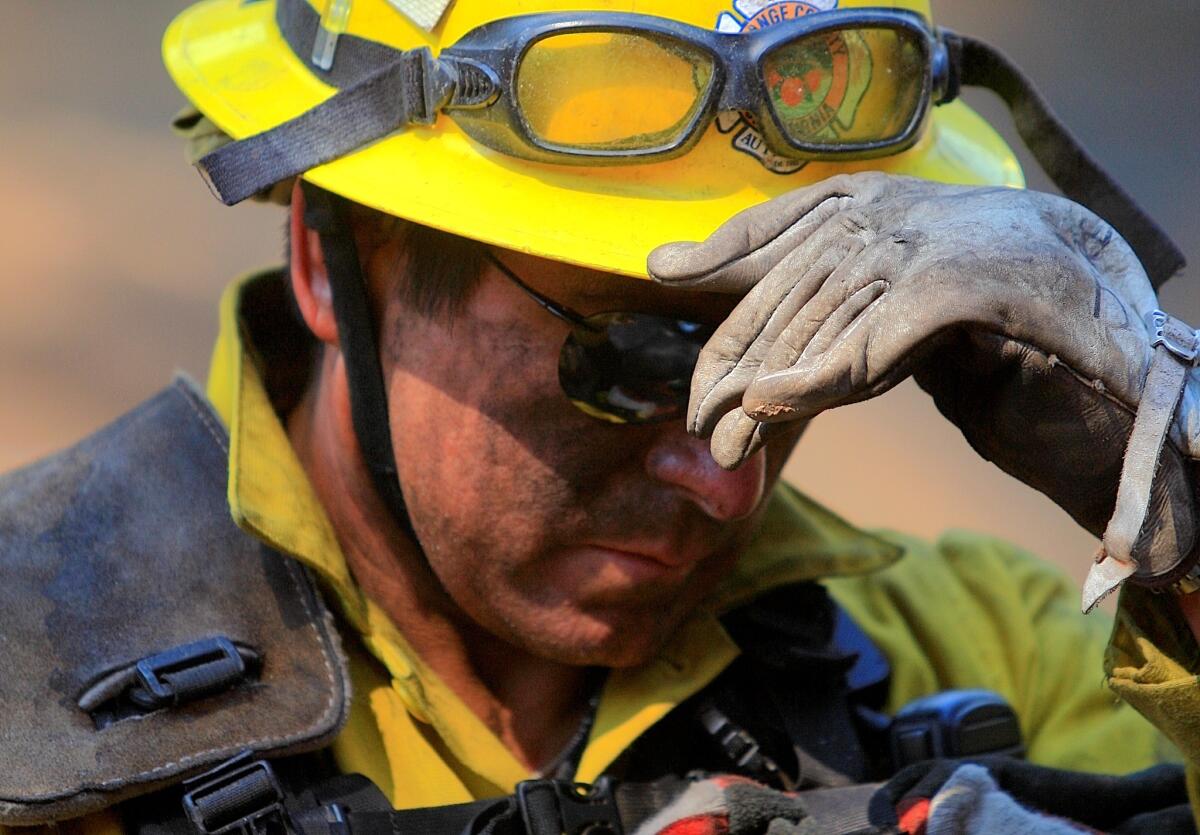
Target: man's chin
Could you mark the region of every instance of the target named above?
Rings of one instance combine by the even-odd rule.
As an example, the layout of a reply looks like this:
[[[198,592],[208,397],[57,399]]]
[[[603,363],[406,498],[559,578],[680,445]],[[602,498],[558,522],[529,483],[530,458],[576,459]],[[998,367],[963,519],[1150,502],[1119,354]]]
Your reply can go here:
[[[526,650],[541,657],[567,665],[624,668],[641,666],[655,658],[673,634],[681,617],[660,610],[635,617],[576,614],[568,620],[557,623],[554,629],[524,632],[521,642]]]

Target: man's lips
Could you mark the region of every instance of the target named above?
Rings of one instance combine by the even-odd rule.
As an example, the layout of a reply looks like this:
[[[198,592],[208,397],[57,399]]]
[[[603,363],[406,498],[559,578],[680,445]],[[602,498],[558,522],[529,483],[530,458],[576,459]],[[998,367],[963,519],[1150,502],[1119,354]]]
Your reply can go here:
[[[608,553],[629,559],[645,561],[656,564],[665,569],[675,570],[689,568],[699,563],[711,555],[712,551],[706,547],[648,543],[627,542],[613,543],[600,542],[585,544],[585,548]]]
[[[686,563],[675,565],[638,553],[627,550],[588,545],[578,547],[570,552],[576,570],[581,571],[587,585],[596,589],[613,589],[652,586],[663,588],[676,586],[691,573],[692,564]]]

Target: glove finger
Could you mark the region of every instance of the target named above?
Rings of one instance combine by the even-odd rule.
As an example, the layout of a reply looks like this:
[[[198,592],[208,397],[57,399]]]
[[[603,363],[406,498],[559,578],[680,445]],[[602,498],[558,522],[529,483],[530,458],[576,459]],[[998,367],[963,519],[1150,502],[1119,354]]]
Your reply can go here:
[[[647,262],[649,276],[656,281],[673,286],[714,292],[741,293],[748,290],[830,218],[850,204],[870,202],[886,189],[893,178],[871,172],[866,174],[837,176],[808,187],[799,189],[743,211],[727,221],[703,242],[679,242],[662,245],[651,252]]]
[[[855,258],[845,259],[776,336],[761,364],[759,377],[788,369],[806,355],[813,355],[827,349],[832,342],[877,295],[881,273],[887,274],[860,248]]]
[[[887,281],[876,280],[854,293],[822,323],[806,347],[800,353],[801,358],[822,356],[826,352],[821,346],[828,346],[857,322],[873,304],[877,302],[887,290]],[[791,401],[799,394],[788,389],[776,375],[792,370],[795,364],[777,363],[785,368],[778,370],[764,367],[763,373],[754,381],[769,379],[775,382],[758,386],[752,383],[743,398],[743,407],[758,420],[788,420],[807,416]],[[796,348],[785,341],[779,346],[787,356],[795,356]],[[773,360],[770,365],[777,365]]]
[[[754,288],[714,333],[700,354],[692,380],[688,426],[691,433],[702,437],[711,431],[720,416],[739,403],[745,390],[756,374],[780,332],[784,330],[817,290],[846,262],[859,254],[865,245],[862,234],[847,234],[846,226],[834,218],[799,248],[787,256],[770,276]]]
[[[710,452],[715,462],[724,469],[733,470],[762,447],[764,442],[760,435],[763,424],[751,418],[738,406],[722,415],[714,429],[710,443]]]
[[[794,430],[798,433],[801,429],[795,424],[770,424],[757,421],[751,418],[738,406],[722,416],[714,430],[710,443],[710,452],[715,462],[724,469],[733,471],[773,439],[785,435]]]
[[[745,463],[746,459],[777,438],[791,437],[793,442],[806,428],[795,421],[788,423],[764,423],[751,418],[739,407],[734,407],[722,417],[713,430],[713,438],[709,442],[709,451],[722,469],[733,470]]]
[[[760,374],[748,388],[742,403],[747,414],[765,422],[810,418],[828,409],[872,398],[890,389],[904,379],[919,350],[936,338],[948,322],[924,300],[886,291],[882,280],[853,295],[845,314],[837,313],[836,320],[841,329],[835,336],[831,325],[829,347],[822,352],[808,351],[785,370]]]

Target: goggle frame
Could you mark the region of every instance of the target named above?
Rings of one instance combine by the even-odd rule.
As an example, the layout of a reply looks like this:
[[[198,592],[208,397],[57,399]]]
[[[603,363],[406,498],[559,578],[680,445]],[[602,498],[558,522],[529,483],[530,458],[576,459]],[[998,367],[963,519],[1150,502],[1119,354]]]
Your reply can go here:
[[[506,155],[539,162],[593,166],[663,161],[686,154],[699,142],[706,129],[723,110],[752,113],[769,149],[786,158],[813,161],[865,160],[895,154],[911,147],[920,140],[932,106],[950,101],[956,91],[951,81],[950,58],[944,38],[922,15],[907,10],[868,8],[836,10],[808,15],[748,33],[723,33],[652,15],[620,12],[535,13],[496,20],[471,30],[433,59],[433,74],[444,78],[436,111],[446,112],[471,139]],[[658,35],[702,50],[712,58],[713,76],[703,102],[689,123],[673,141],[656,147],[608,149],[557,145],[540,138],[531,127],[515,97],[518,71],[530,49],[545,38],[570,33],[607,33]],[[908,125],[895,136],[867,142],[807,143],[791,138],[770,103],[763,63],[774,51],[797,40],[836,31],[855,29],[891,29],[910,33],[922,54],[924,69],[920,96]]]

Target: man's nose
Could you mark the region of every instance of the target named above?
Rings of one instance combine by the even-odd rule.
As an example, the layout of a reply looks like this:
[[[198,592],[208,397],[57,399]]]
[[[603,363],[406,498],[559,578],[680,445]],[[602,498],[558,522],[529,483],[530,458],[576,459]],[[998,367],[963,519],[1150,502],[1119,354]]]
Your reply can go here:
[[[723,470],[711,457],[708,441],[688,436],[681,426],[674,425],[669,429],[665,429],[647,451],[645,462],[646,472],[652,479],[675,488],[712,518],[724,522],[738,520],[752,513],[761,501],[765,487],[765,452],[761,449],[735,471]]]

